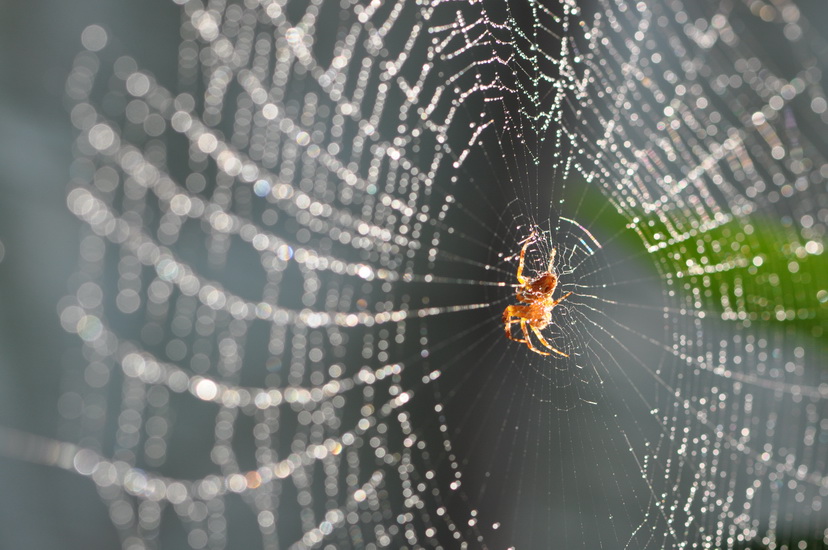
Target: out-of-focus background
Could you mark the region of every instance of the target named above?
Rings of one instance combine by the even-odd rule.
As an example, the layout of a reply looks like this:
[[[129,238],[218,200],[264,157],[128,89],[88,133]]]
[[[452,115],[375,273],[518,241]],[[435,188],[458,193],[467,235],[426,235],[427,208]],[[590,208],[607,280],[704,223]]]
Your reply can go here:
[[[65,89],[74,58],[82,48],[81,32],[92,23],[104,23],[124,40],[138,46],[136,54],[162,59],[177,44],[178,10],[171,2],[149,2],[144,5],[89,1],[66,3],[40,0],[36,2],[4,2],[0,9],[0,74],[0,155],[2,199],[0,203],[0,257],[0,310],[0,415],[2,426],[50,437],[56,436],[62,369],[72,343],[59,323],[57,303],[69,291],[68,280],[77,268],[80,223],[66,208],[66,190],[70,176],[74,130],[69,119]],[[0,457],[0,548],[114,548],[119,543],[92,483],[61,470]]]

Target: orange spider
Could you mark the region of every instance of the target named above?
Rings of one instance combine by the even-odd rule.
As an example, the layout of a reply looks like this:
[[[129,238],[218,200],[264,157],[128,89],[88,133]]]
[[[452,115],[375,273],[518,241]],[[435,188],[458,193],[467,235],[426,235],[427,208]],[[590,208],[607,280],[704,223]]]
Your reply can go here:
[[[551,252],[547,270],[530,279],[523,276],[525,254],[529,245],[537,241],[537,233],[533,233],[523,241],[516,277],[518,282],[521,286],[516,290],[516,299],[529,305],[510,305],[505,308],[502,317],[507,337],[514,341],[524,343],[533,351],[542,355],[550,355],[550,353],[535,348],[530,339],[527,324],[542,345],[553,352],[564,357],[568,355],[550,345],[539,332],[551,323],[551,311],[558,304],[573,293],[567,293],[557,300],[553,299],[553,294],[556,288],[558,280],[553,271],[553,265],[556,252],[554,247]],[[520,339],[512,336],[511,326],[519,322],[525,339]]]

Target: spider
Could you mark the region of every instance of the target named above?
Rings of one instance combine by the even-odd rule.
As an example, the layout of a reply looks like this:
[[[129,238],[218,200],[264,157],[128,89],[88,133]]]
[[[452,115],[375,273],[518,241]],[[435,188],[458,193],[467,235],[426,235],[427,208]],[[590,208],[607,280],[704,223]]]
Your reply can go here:
[[[533,278],[528,278],[523,275],[525,256],[526,251],[529,245],[537,241],[537,233],[533,232],[530,236],[523,241],[516,277],[520,286],[516,291],[516,299],[529,305],[510,305],[505,308],[502,317],[507,338],[517,342],[524,343],[534,352],[543,355],[550,355],[550,353],[537,349],[531,342],[527,326],[530,328],[542,345],[551,351],[564,357],[568,355],[550,345],[543,337],[540,331],[551,323],[551,310],[573,293],[569,292],[556,300],[552,297],[559,280],[552,270],[556,253],[554,247],[551,252],[547,269]],[[511,325],[515,323],[519,322],[525,339],[515,338],[511,332]]]

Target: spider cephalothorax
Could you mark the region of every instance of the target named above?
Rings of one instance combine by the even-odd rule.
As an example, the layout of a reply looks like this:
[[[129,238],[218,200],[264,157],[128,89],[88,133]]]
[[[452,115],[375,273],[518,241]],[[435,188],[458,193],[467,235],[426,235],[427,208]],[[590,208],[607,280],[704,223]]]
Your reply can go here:
[[[529,332],[530,328],[542,345],[551,351],[564,357],[568,355],[550,345],[539,332],[551,323],[551,312],[554,307],[573,293],[567,293],[558,299],[554,299],[553,294],[557,286],[558,280],[553,270],[553,266],[556,252],[552,249],[546,271],[539,274],[533,278],[527,278],[523,276],[525,254],[528,246],[537,241],[537,234],[533,233],[523,243],[519,258],[519,263],[516,276],[519,286],[516,291],[516,299],[528,305],[510,305],[505,308],[502,318],[504,324],[506,335],[509,339],[526,344],[533,351],[542,355],[550,355],[550,353],[536,349],[530,339]],[[511,326],[514,322],[520,324],[524,338],[520,339],[513,336],[511,332]]]

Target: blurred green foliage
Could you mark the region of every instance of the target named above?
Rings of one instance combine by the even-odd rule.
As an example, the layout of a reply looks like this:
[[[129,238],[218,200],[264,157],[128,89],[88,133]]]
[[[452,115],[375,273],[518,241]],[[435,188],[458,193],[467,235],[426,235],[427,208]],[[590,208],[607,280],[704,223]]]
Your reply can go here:
[[[612,235],[613,246],[622,247],[628,255],[650,256],[661,277],[676,291],[687,307],[706,314],[715,313],[723,319],[748,325],[760,323],[789,327],[818,339],[828,333],[828,258],[821,238],[804,228],[797,228],[789,217],[776,219],[757,213],[739,217],[729,213],[705,220],[694,211],[679,220],[663,214],[621,207],[593,186],[583,181],[569,187],[567,201],[577,201],[579,219],[591,221],[590,228],[604,235]],[[671,205],[670,214],[676,211]]]

